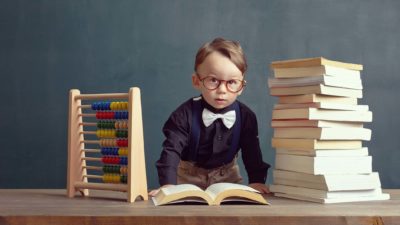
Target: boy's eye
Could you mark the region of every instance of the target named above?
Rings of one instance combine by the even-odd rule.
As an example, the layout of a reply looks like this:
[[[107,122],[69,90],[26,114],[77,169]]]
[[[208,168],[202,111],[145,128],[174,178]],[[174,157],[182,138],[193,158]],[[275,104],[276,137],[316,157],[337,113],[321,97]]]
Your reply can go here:
[[[215,78],[211,78],[210,81],[212,83],[218,83],[219,81],[219,80]]]
[[[234,85],[234,86],[239,84],[239,81],[237,80],[228,80],[227,83],[229,85]]]

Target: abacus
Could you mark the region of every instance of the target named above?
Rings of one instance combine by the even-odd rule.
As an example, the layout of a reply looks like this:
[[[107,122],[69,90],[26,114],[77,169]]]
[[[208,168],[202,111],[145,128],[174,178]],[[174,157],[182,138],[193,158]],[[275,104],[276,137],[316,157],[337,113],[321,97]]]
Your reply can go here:
[[[137,87],[129,88],[129,93],[86,94],[82,94],[76,89],[70,90],[69,101],[68,155],[67,196],[73,198],[78,191],[84,196],[89,196],[89,189],[116,191],[127,192],[127,202],[134,202],[139,196],[144,200],[148,200],[145,164],[143,130],[140,91]],[[81,101],[85,102],[84,106]]]

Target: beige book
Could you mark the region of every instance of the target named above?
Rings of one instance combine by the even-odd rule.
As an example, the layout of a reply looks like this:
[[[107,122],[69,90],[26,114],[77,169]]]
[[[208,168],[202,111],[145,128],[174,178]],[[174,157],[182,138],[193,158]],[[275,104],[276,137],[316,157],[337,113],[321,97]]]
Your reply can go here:
[[[328,174],[352,174],[363,173],[367,174],[372,172],[372,156],[359,156],[321,157],[317,156],[315,157],[292,155],[281,154],[277,154],[275,160],[275,168],[279,170],[284,170],[304,173],[317,175]]]
[[[297,150],[301,150],[324,149],[357,149],[362,147],[362,141],[360,140],[328,140],[306,139],[297,139],[277,138],[272,138],[272,147],[277,148],[292,149]]]
[[[361,79],[357,78],[350,77],[340,77],[323,75],[321,76],[304,77],[288,78],[268,78],[268,87],[270,88],[289,87],[306,86],[322,84],[328,86],[347,88],[356,89],[363,89],[362,83]]]
[[[338,121],[361,122],[372,122],[372,111],[354,111],[334,110],[311,108],[300,108],[298,109],[287,109],[273,110],[272,115],[272,120],[293,119],[298,119],[319,120]]]
[[[304,201],[308,201],[327,204],[334,203],[358,202],[371,201],[389,200],[390,199],[390,195],[386,193],[382,193],[374,196],[366,196],[354,197],[334,198],[316,198],[300,195],[295,194],[275,193],[274,195],[278,197],[283,197],[287,198],[300,200]]]
[[[371,130],[366,128],[309,128],[298,127],[294,128],[274,128],[274,138],[292,138],[307,139],[330,140],[360,140],[369,141],[371,138]]]
[[[221,203],[232,202],[244,202],[262,204],[269,204],[261,194],[256,190],[248,186],[239,184],[231,183],[217,183],[209,186],[206,190],[202,190],[202,189],[192,184],[183,184],[166,187],[162,188],[152,199],[156,206],[170,204],[174,204],[188,202],[193,202],[204,203],[210,205],[220,205]]]
[[[328,65],[347,69],[354,70],[363,70],[363,65],[343,62],[331,60],[321,57],[316,57],[314,58],[309,58],[293,59],[289,60],[275,61],[271,63],[271,67],[272,69],[281,68],[287,68],[306,67],[311,67],[323,65]]]
[[[309,103],[322,102],[340,104],[357,105],[358,103],[357,98],[344,97],[334,96],[325,95],[313,94],[302,94],[304,95],[284,96],[280,96],[278,99],[278,103],[282,104],[297,103]]]
[[[333,66],[325,65],[321,65],[323,66],[307,67],[285,68],[279,68],[273,69],[273,73],[274,77],[279,78],[301,78],[305,77],[326,76],[331,76],[340,78],[361,79],[361,75],[360,71],[347,69]]]
[[[309,108],[330,109],[343,110],[354,111],[368,111],[370,106],[366,105],[357,105],[341,104],[335,103],[319,102],[315,102],[313,103],[306,103],[276,104],[274,105],[274,109],[286,109],[305,108]]]
[[[275,128],[282,127],[341,127],[358,128],[362,128],[364,123],[360,122],[341,122],[335,121],[315,120],[271,120],[271,127]]]
[[[270,88],[270,95],[275,96],[300,95],[305,94],[321,94],[333,96],[349,97],[356,98],[362,98],[362,90],[344,88],[327,86],[319,84],[319,85],[304,86],[298,87],[294,87],[274,88]]]
[[[321,190],[302,187],[298,187],[286,185],[273,184],[269,187],[271,192],[276,193],[282,193],[294,195],[299,195],[312,198],[323,199],[327,198],[330,199],[346,198],[361,197],[369,197],[376,196],[382,194],[382,189],[379,187],[374,189],[360,190],[351,190],[331,191]]]
[[[288,185],[290,186],[303,187],[321,190],[333,191],[350,190],[362,190],[380,188],[381,186],[378,172],[374,172],[367,174],[340,174],[320,175],[316,175],[297,172],[280,170],[274,170],[273,172],[274,184]]]
[[[277,155],[278,154],[299,155],[308,156],[323,156],[327,157],[332,156],[368,156],[368,149],[369,148],[365,147],[364,148],[356,149],[310,149],[306,150],[292,149],[287,149],[279,148],[275,149]]]

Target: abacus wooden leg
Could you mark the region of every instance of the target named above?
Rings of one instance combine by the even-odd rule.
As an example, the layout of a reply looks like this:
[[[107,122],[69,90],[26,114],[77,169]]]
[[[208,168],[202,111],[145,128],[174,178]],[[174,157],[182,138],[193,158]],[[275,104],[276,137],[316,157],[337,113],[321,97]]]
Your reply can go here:
[[[75,96],[80,94],[79,90],[74,89],[70,91],[69,100],[69,110],[68,133],[68,156],[67,189],[67,193],[68,197],[74,197],[76,192],[79,191],[85,196],[89,195],[88,189],[79,189],[75,187],[75,181],[82,181],[87,182],[87,178],[83,177],[88,173],[84,167],[87,164],[81,158],[85,156],[85,153],[80,150],[84,148],[83,137],[84,136],[80,134],[83,130],[82,126],[79,124],[82,123],[82,118],[78,115],[82,113],[80,107],[77,107],[81,105],[81,100],[75,100]]]
[[[128,141],[129,145],[128,148],[132,151],[129,151],[128,156],[128,162],[129,160],[128,169],[129,173],[128,180],[128,202],[134,202],[137,197],[141,196],[143,200],[148,200],[146,170],[145,164],[144,145],[141,102],[140,89],[138,88],[130,88],[129,93],[129,105],[128,105],[130,113],[129,116],[129,128],[128,132],[130,135]]]

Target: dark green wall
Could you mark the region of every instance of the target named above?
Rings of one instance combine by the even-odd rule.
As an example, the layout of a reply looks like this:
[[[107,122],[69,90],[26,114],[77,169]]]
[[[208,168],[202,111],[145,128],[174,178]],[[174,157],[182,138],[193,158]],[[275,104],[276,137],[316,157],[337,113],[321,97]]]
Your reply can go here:
[[[161,128],[169,115],[180,103],[197,94],[190,85],[195,53],[201,44],[219,36],[240,41],[248,57],[248,87],[239,99],[255,110],[258,117],[260,137],[265,161],[273,164],[274,152],[270,145],[272,131],[269,127],[272,107],[276,99],[269,96],[267,87],[268,65],[271,61],[284,59],[323,56],[331,59],[363,64],[364,103],[369,105],[374,114],[374,122],[367,125],[373,130],[372,140],[365,143],[373,157],[373,169],[380,172],[383,188],[400,188],[400,139],[397,129],[400,125],[398,100],[400,80],[400,0],[265,0],[243,1],[235,0],[213,1],[193,1],[181,0],[161,1],[149,0],[131,1],[107,0],[0,0],[0,55],[1,97],[3,101],[0,112],[0,188],[63,188],[66,183],[68,90],[76,87],[85,93],[124,92],[133,85],[142,89],[147,174],[150,188],[158,185],[154,162],[158,159],[163,139]]]

